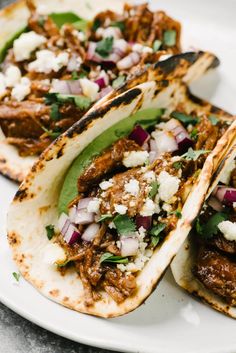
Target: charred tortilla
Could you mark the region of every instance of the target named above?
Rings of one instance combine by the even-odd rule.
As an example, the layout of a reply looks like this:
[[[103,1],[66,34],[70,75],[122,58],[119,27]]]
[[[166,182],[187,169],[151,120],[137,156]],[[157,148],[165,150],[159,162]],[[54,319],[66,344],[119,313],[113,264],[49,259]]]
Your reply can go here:
[[[177,283],[179,285],[191,294],[208,304],[218,311],[219,311],[236,319],[235,299],[236,295],[236,272],[235,253],[236,249],[235,213],[235,208],[234,201],[236,196],[235,192],[236,188],[235,177],[236,170],[235,166],[236,146],[234,145],[227,156],[222,162],[216,173],[211,186],[208,192],[208,197],[193,229],[192,233],[184,243],[180,249],[171,265],[172,272]]]
[[[103,317],[114,317],[130,312],[142,304],[155,288],[162,275],[188,234],[205,198],[212,176],[234,141],[236,130],[236,125],[231,116],[208,103],[193,98],[183,83],[175,80],[168,82],[159,82],[151,81],[137,86],[99,106],[95,107],[50,146],[42,155],[18,190],[9,211],[8,218],[8,239],[13,252],[13,257],[22,275],[45,296],[76,311]],[[139,236],[137,251],[148,250],[138,270],[134,246]],[[77,207],[81,210],[78,214],[80,219],[78,228],[71,224],[66,214],[69,208],[69,217],[73,216],[71,211],[77,211]],[[120,196],[122,180],[129,195],[116,203]],[[127,236],[132,240],[133,246],[124,252],[123,242],[127,242]],[[146,232],[143,217],[147,217],[151,224],[151,230]],[[156,146],[160,146],[160,137],[165,140],[162,150],[155,150]],[[206,138],[210,128],[214,133],[214,140]],[[151,134],[149,144],[145,144],[144,134]],[[137,225],[137,216],[141,216],[142,227]],[[168,188],[163,185],[167,179],[171,181]],[[155,180],[150,186],[150,171]],[[157,152],[152,162],[150,152]],[[135,199],[129,200],[132,193],[136,193]],[[88,198],[94,202],[85,206]],[[140,198],[141,189],[145,196]],[[104,158],[108,160],[110,164],[104,163]],[[114,196],[115,202],[108,198]],[[137,128],[143,132],[137,134]],[[132,200],[133,204],[125,205]],[[193,148],[186,149],[191,144]],[[26,223],[26,217],[31,221]],[[105,240],[111,243],[104,244]],[[155,218],[159,215],[161,220]]]
[[[124,1],[109,4],[109,9],[117,12],[108,11],[106,3],[100,1],[96,8],[86,0],[79,4],[69,0],[65,2],[56,1],[34,3],[38,6],[38,13],[33,2],[28,0],[28,10],[24,2],[19,2],[1,11],[0,16],[0,25],[4,28],[0,43],[0,50],[3,76],[0,77],[6,87],[0,106],[0,125],[4,133],[0,139],[0,171],[13,180],[22,181],[39,154],[61,133],[78,120],[97,101],[97,105],[145,81],[181,78],[188,83],[201,76],[205,71],[218,65],[218,60],[213,54],[205,52],[193,52],[181,54],[180,39],[180,24],[161,11],[153,13],[144,5],[134,7],[125,5],[125,24],[127,28],[123,29],[124,21],[121,15]],[[31,32],[29,42],[42,41],[30,57],[23,57],[27,51],[24,47],[13,55],[11,49],[15,39],[21,39]],[[75,70],[69,71],[69,64],[59,69],[58,65],[67,60],[68,52],[70,65],[73,60],[81,59],[83,64]],[[7,83],[9,66],[18,75],[22,75],[18,83]],[[90,28],[88,45],[82,45],[84,34]],[[143,29],[147,20],[153,23],[148,34]],[[105,22],[106,17],[112,22],[108,28]],[[59,29],[65,23],[63,36]],[[60,13],[52,13],[56,8],[60,8]],[[93,19],[92,28],[87,19]],[[169,59],[164,58],[166,54],[171,55]],[[96,38],[98,30],[102,30],[100,34]],[[54,66],[48,67],[52,61]],[[21,74],[16,70],[20,68]]]

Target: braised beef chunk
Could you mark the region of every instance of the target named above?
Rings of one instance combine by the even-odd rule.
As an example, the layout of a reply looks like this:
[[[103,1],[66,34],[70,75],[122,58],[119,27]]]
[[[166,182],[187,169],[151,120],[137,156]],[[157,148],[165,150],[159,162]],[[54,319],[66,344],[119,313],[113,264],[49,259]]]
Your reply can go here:
[[[204,149],[207,150],[212,150],[214,147],[219,137],[219,128],[217,125],[213,125],[206,115],[200,119],[200,121],[196,126],[198,133],[198,137],[196,145],[196,150]]]
[[[101,155],[95,158],[94,160],[79,178],[77,184],[79,192],[85,192],[109,173],[116,170],[120,167],[125,152],[130,151],[137,151],[141,149],[140,146],[133,141],[125,138],[119,140],[115,143]]]
[[[47,137],[40,139],[19,138],[14,137],[10,137],[6,139],[10,144],[18,148],[19,152],[19,155],[23,157],[27,156],[31,156],[35,155],[40,154],[49,146],[52,140],[48,137]]]
[[[231,173],[230,185],[235,188],[236,188],[236,169],[235,167]]]
[[[2,129],[4,133],[7,137],[30,138],[38,138],[44,131],[42,127],[42,123],[47,126],[46,122],[48,122],[50,109],[49,107],[43,104],[31,101],[24,101],[22,102],[8,102],[0,104],[0,124]]]
[[[220,232],[218,234],[211,238],[208,242],[208,244],[219,250],[226,253],[232,254],[236,254],[236,241],[231,241],[227,240]]]
[[[232,258],[226,256],[217,251],[204,246],[200,247],[198,252],[196,264],[193,270],[195,275],[204,285],[207,288],[226,300],[226,302],[233,306],[236,306],[236,260]]]

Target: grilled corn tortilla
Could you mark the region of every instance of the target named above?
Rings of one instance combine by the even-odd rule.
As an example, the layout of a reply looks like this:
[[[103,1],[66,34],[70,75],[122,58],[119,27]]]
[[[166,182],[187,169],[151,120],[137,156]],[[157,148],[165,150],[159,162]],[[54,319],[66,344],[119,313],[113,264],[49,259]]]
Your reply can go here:
[[[95,107],[58,139],[43,153],[21,185],[10,207],[8,215],[8,238],[14,259],[23,277],[33,285],[40,293],[56,302],[74,310],[84,313],[107,318],[123,315],[135,309],[143,303],[156,287],[166,269],[189,233],[193,221],[197,215],[203,203],[213,175],[215,171],[231,146],[236,132],[236,123],[231,124],[234,119],[228,114],[206,102],[198,100],[191,95],[184,84],[177,80],[168,82],[159,82],[151,81],[137,86],[96,108]],[[215,114],[220,123],[224,121],[227,126],[231,125],[217,143],[213,150],[204,157],[202,167],[189,182],[189,188],[179,213],[175,213],[175,220],[174,227],[152,248],[152,252],[142,269],[131,274],[123,268],[124,272],[114,264],[109,263],[109,259],[114,261],[114,256],[110,253],[105,252],[99,262],[99,266],[108,271],[116,271],[122,280],[126,276],[135,276],[135,288],[118,300],[114,295],[114,289],[117,295],[118,287],[109,284],[109,288],[102,282],[102,289],[96,288],[92,301],[88,299],[88,289],[86,279],[88,274],[83,272],[81,277],[81,261],[73,262],[80,267],[76,267],[68,265],[62,259],[66,248],[58,240],[61,235],[57,233],[58,221],[63,209],[59,212],[58,207],[68,205],[69,200],[74,202],[74,191],[61,200],[63,186],[68,178],[71,185],[77,184],[76,168],[81,168],[81,164],[73,167],[82,156],[84,151],[92,146],[97,147],[97,139],[104,143],[104,135],[109,130],[108,139],[112,135],[109,131],[114,131],[118,142],[124,132],[120,126],[117,131],[116,127],[128,120],[131,126],[136,124],[135,118],[140,111],[144,119],[147,111],[153,110],[163,111],[168,123],[171,113],[180,107],[184,109],[185,114],[200,116]],[[117,256],[120,260],[125,258],[124,266],[131,261],[133,257]],[[55,225],[56,235],[50,233]],[[72,168],[75,173],[75,178],[70,175]],[[93,244],[87,239],[86,246]],[[120,221],[124,219],[122,215],[118,214]],[[127,214],[129,224],[133,222]],[[148,164],[147,168],[152,168],[152,164]],[[49,232],[47,237],[45,226]],[[160,124],[160,118],[155,122]],[[134,170],[128,168],[127,172]],[[105,223],[100,223],[103,228]],[[30,219],[28,223],[26,217]]]
[[[234,245],[235,241],[232,237],[233,233],[233,213],[235,212],[232,203],[228,203],[221,205],[216,197],[217,185],[220,185],[218,190],[224,188],[224,184],[229,184],[230,180],[230,174],[235,171],[236,145],[233,145],[228,154],[222,161],[214,176],[213,181],[209,189],[205,205],[201,212],[204,217],[205,212],[210,212],[211,219],[217,216],[221,217],[217,222],[217,229],[211,236],[203,231],[202,234],[198,234],[195,229],[194,234],[190,234],[178,252],[171,265],[171,269],[177,284],[191,294],[212,307],[216,310],[225,314],[235,319],[236,315],[235,303],[234,299],[235,293],[235,284],[234,280],[235,276],[234,253]],[[199,250],[199,241],[203,242],[203,248]],[[202,262],[199,256],[204,257],[207,262]],[[207,219],[209,223],[209,215]],[[232,184],[230,186],[232,191]],[[227,277],[227,270],[229,272]]]
[[[133,65],[129,69],[123,70],[118,77],[116,73],[113,79],[105,89],[109,88],[104,98],[98,100],[103,93],[101,88],[96,97],[94,96],[89,104],[87,95],[82,101],[77,108],[68,111],[69,105],[74,98],[68,96],[69,102],[62,104],[62,97],[55,103],[55,96],[45,107],[41,91],[36,91],[36,100],[33,96],[32,84],[34,83],[34,89],[46,90],[42,94],[46,96],[49,88],[47,81],[48,76],[42,73],[37,82],[38,73],[32,80],[32,71],[23,77],[24,81],[18,88],[13,87],[12,92],[8,86],[6,112],[1,112],[1,125],[3,132],[0,137],[0,172],[11,179],[21,182],[27,174],[30,168],[39,155],[59,133],[64,131],[83,115],[92,103],[99,104],[137,85],[150,80],[159,80],[177,78],[182,78],[184,82],[188,83],[200,77],[205,71],[218,65],[218,60],[213,54],[206,52],[193,52],[175,55],[181,51],[180,44],[180,24],[160,11],[159,14],[161,23],[166,23],[168,35],[167,40],[176,41],[176,44],[169,44],[151,53],[152,49],[153,39],[149,46],[143,46],[143,41],[139,34],[137,36],[138,50],[148,50],[146,54],[140,54],[134,50],[132,60],[137,60],[137,56],[141,55],[142,63]],[[40,35],[37,40],[43,40],[41,29],[31,26],[37,16],[40,25],[44,27],[45,14],[53,14],[56,8],[66,18],[73,23],[75,14],[84,19],[92,20],[101,11],[111,10],[117,13],[122,13],[124,2],[119,0],[114,3],[107,3],[100,1],[96,7],[88,1],[78,3],[74,1],[43,1],[37,2],[28,1],[29,10],[24,2],[18,2],[0,11],[0,23],[3,29],[0,41],[0,56],[2,61],[8,49],[12,47],[14,37],[21,38],[29,20],[30,30]],[[21,65],[22,61],[12,62],[11,56],[2,64],[4,75],[8,66],[13,63],[14,69]],[[71,73],[56,75],[60,82],[71,82]],[[128,81],[118,84],[119,88],[115,89],[116,85],[112,83],[116,78],[125,77]],[[30,61],[37,70],[41,70],[39,63],[41,59]],[[142,17],[148,16],[145,5],[140,5],[140,11],[146,11]],[[67,29],[67,37],[72,34],[71,28]],[[85,84],[92,83],[94,91],[94,81],[96,77]],[[120,31],[119,27],[108,27],[116,31]],[[56,121],[62,113],[63,121]],[[13,121],[20,117],[22,121],[18,127],[19,121]],[[165,54],[172,55],[169,59],[165,59]],[[31,110],[34,120],[28,116]],[[17,54],[21,56],[26,49],[22,48],[22,52]],[[105,69],[105,76],[107,81],[107,74],[109,70]],[[57,92],[59,83],[55,83],[57,87],[53,90]],[[146,55],[152,57],[151,61],[144,56]],[[163,34],[163,30],[160,25],[159,32]],[[36,55],[44,50],[36,50]],[[24,67],[26,69],[28,61],[26,59]],[[147,68],[146,65],[151,63],[155,63]],[[34,4],[37,8],[35,16]],[[157,62],[161,56],[163,61]],[[121,50],[119,43],[118,54]],[[29,92],[30,81],[31,85],[31,92]],[[34,15],[30,15],[29,8]],[[123,46],[129,43],[122,42]],[[41,81],[42,88],[38,87]],[[57,46],[57,51],[62,50]],[[13,99],[8,94],[13,94]],[[73,88],[76,83],[72,82]],[[54,60],[48,58],[49,62]],[[22,111],[24,115],[19,116]],[[82,73],[78,71],[78,76]],[[95,71],[95,75],[100,76]],[[35,39],[31,38],[31,42]]]

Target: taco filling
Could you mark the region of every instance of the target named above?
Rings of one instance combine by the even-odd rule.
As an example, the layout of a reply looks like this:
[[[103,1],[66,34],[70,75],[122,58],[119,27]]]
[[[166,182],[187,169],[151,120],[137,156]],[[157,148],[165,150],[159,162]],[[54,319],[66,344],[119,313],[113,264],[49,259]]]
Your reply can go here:
[[[227,303],[232,306],[236,306],[236,166],[234,161],[224,172],[221,177],[220,182],[213,192],[211,196],[204,206],[202,211],[195,225],[193,238],[196,243],[197,250],[197,254],[194,266],[192,269],[194,276],[209,290],[213,293],[219,296]]]
[[[194,184],[209,153],[226,130],[228,125],[212,115],[187,115],[182,108],[167,117],[162,109],[151,109],[140,111],[116,124],[95,139],[74,161],[65,178],[58,204],[59,214],[58,224],[47,225],[46,229],[53,248],[61,250],[51,260],[57,265],[58,271],[66,272],[72,265],[78,273],[84,288],[86,305],[91,305],[100,298],[99,291],[104,290],[118,303],[135,294],[137,288],[136,277],[171,231],[175,229],[178,221],[182,218],[181,210]]]
[[[27,4],[31,14],[28,22],[28,26],[14,37],[9,49],[9,42],[0,54],[2,59],[0,78],[0,125],[8,143],[17,146],[20,156],[39,155],[55,138],[81,118],[88,109],[101,98],[124,83],[129,75],[146,66],[159,60],[163,54],[171,55],[180,53],[180,24],[161,11],[151,12],[146,4],[137,6],[125,5],[123,14],[107,11],[100,13],[90,22],[72,13],[54,13],[47,16],[38,14],[32,0],[28,0]]]

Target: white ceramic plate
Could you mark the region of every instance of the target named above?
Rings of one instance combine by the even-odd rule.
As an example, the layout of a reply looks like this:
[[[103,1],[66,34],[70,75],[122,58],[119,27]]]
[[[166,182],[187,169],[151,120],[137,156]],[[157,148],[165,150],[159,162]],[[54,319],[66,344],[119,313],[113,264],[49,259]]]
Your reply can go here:
[[[21,278],[19,285],[13,280],[12,272],[17,270],[13,263],[6,239],[5,225],[7,208],[17,186],[0,176],[0,300],[16,312],[35,323],[47,329],[70,339],[87,344],[124,352],[169,353],[231,353],[236,352],[236,322],[218,313],[189,297],[176,286],[169,271],[155,292],[144,305],[131,314],[115,319],[105,320],[91,317],[77,313],[58,305],[43,297],[30,285]],[[185,47],[192,46],[213,51],[218,55],[222,63],[220,68],[208,75],[193,87],[194,92],[231,112],[236,112],[236,24],[235,20],[236,8],[236,1],[230,0],[152,0],[151,5],[155,8],[164,9],[177,18],[183,23],[184,39]],[[25,222],[31,222],[25,214]]]

